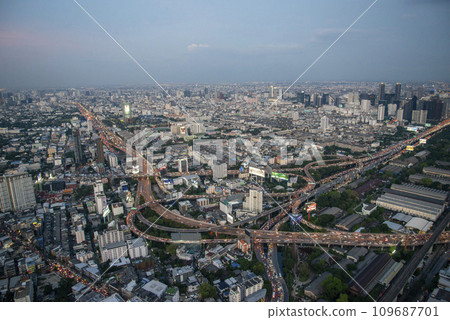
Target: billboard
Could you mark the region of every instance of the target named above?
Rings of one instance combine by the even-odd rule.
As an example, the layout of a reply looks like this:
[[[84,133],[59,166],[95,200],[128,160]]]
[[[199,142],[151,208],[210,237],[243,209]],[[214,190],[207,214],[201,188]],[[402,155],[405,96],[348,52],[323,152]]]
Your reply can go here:
[[[407,131],[412,132],[417,132],[419,128],[416,126],[408,126],[407,129]]]
[[[427,139],[420,139],[419,142],[421,144],[426,144],[427,143]]]
[[[289,180],[289,178],[287,174],[272,172],[271,177],[279,180],[287,180],[285,181]]]
[[[408,145],[407,147],[406,145],[406,150],[409,151],[413,151],[414,150],[414,146],[410,145]]]
[[[109,207],[110,206],[106,206],[103,210],[102,216],[104,217],[102,218],[105,218],[109,215],[111,211]]]
[[[317,208],[317,206],[315,202],[311,202],[313,203],[307,203],[306,206],[306,210],[308,213],[312,211],[315,211]]]
[[[265,171],[261,169],[253,167],[249,167],[249,172],[250,174],[264,178],[265,176]]]

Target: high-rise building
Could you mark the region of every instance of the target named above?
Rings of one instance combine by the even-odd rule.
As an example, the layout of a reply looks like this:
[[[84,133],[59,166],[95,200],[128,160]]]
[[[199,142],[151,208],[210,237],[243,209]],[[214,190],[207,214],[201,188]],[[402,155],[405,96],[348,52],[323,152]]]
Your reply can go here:
[[[385,106],[381,104],[378,107],[377,120],[380,121],[384,121],[385,117]]]
[[[34,188],[32,178],[26,173],[19,174],[11,174],[0,177],[0,211],[4,212],[7,211],[19,211],[31,208],[36,205],[36,201],[34,192]]]
[[[124,120],[127,120],[131,118],[131,108],[129,104],[128,103],[124,103],[123,106],[123,114]]]
[[[361,101],[361,111],[365,113],[368,113],[370,109],[370,104],[371,106],[370,100],[364,99],[362,100]]]
[[[75,233],[76,243],[79,244],[85,241],[85,233],[81,226],[75,231]]]
[[[385,83],[380,83],[379,86],[378,101],[382,101],[385,100]]]
[[[222,179],[227,177],[227,164],[225,163],[221,163],[223,164],[212,165],[213,176],[213,180],[217,181],[218,179]]]
[[[103,164],[103,166],[105,162],[103,148],[103,143],[101,138],[97,138],[96,143],[97,151],[96,149],[97,161],[98,164]]]
[[[80,138],[80,132],[78,129],[74,128],[72,132],[72,135],[73,139],[75,164],[78,165],[84,164],[83,163],[83,155],[81,143]]]
[[[178,171],[181,172],[188,172],[188,162],[187,158],[182,158],[184,159],[178,159]]]
[[[396,83],[395,88],[395,100],[398,101],[400,100],[401,94],[401,85],[400,83]]]
[[[244,204],[244,209],[246,209],[253,212],[260,213],[262,212],[263,198],[263,192],[258,190],[251,189],[247,198]]]
[[[103,184],[101,180],[97,180],[93,185],[94,193],[94,195],[99,194],[104,192]]]
[[[321,130],[325,132],[326,131],[328,130],[330,126],[329,125],[329,118],[327,116],[323,116],[321,119]]]
[[[397,109],[397,105],[395,104],[388,104],[388,116],[395,116],[396,114]]]
[[[103,261],[116,260],[123,256],[128,256],[127,244],[126,244],[123,231],[115,230],[110,230],[99,236],[98,241],[99,239],[99,247],[101,255]]]
[[[427,110],[413,110],[412,113],[412,117],[411,122],[417,124],[425,124],[427,120],[427,116],[428,112]]]
[[[108,156],[109,166],[112,168],[114,168],[118,166],[118,160],[117,156],[113,153],[109,153]]]
[[[403,122],[404,110],[400,108],[400,109],[397,110],[397,117],[396,115],[398,125],[403,125]]]

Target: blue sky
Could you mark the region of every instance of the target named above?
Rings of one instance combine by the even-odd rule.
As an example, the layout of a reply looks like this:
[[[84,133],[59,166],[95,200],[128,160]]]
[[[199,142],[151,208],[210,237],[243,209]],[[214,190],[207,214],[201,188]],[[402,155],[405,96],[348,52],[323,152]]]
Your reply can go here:
[[[78,0],[160,83],[188,83],[270,81],[292,82],[373,2],[364,0],[217,1],[206,1]],[[100,28],[71,0],[48,1],[44,0],[0,0],[0,60],[2,64],[0,75],[0,87],[12,88],[21,87],[138,85],[153,84],[150,80]],[[380,0],[301,80],[351,80],[400,81],[449,80],[450,68],[450,0]]]

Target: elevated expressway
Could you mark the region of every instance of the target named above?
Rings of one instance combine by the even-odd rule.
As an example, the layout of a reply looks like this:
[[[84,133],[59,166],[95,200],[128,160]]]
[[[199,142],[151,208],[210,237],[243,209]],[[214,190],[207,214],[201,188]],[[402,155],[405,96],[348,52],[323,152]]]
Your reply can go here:
[[[332,230],[325,230],[326,232],[313,232],[309,233],[293,232],[284,232],[264,230],[248,230],[255,243],[292,243],[330,245],[387,247],[397,245],[405,240],[405,236],[397,234],[383,234],[355,233]],[[450,120],[446,120],[413,138],[400,142],[371,156],[348,161],[345,165],[357,163],[356,167],[349,169],[320,181],[321,186],[317,189],[309,170],[314,164],[310,163],[304,169],[307,179],[311,181],[305,188],[289,193],[277,193],[272,195],[278,197],[289,196],[292,200],[283,206],[286,211],[292,210],[294,203],[300,203],[311,197],[327,191],[340,180],[344,178],[354,178],[356,174],[375,167],[402,153],[407,145],[417,144],[421,138],[428,137],[450,124]],[[136,228],[134,224],[134,218],[139,211],[149,206],[161,216],[196,228],[198,229],[188,229],[170,228],[147,222],[150,227],[164,229],[171,232],[216,232],[240,237],[245,233],[244,229],[237,228],[243,223],[247,223],[242,221],[231,225],[219,226],[197,221],[174,213],[160,204],[158,200],[149,199],[145,204],[130,212],[127,217],[127,222],[132,232],[149,240],[164,242],[180,242],[167,238],[157,237],[144,233]],[[127,153],[126,143],[102,124],[95,115],[81,105],[77,103],[80,112],[88,119],[92,120],[104,143],[110,148],[115,148]],[[430,238],[431,234],[413,235],[409,237],[407,245],[412,247],[422,245]],[[182,243],[232,243],[237,239],[203,239],[198,241],[183,240]],[[161,190],[168,193],[163,183],[159,172],[154,169],[154,178]],[[436,243],[450,243],[450,232],[444,232],[437,238]],[[267,215],[281,208],[273,208],[254,218],[248,220],[247,222]],[[144,166],[152,167],[144,157],[133,150],[136,156],[142,158]],[[205,196],[192,196],[192,199]],[[139,219],[144,218],[140,215]]]

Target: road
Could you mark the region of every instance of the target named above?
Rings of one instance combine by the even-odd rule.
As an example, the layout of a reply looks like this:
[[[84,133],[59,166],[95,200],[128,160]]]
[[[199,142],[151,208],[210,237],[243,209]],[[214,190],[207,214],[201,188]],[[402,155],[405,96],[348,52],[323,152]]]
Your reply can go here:
[[[417,251],[405,267],[401,271],[391,284],[382,297],[380,301],[387,302],[393,302],[396,300],[399,293],[405,285],[408,280],[413,274],[419,264],[423,259],[432,246],[435,244],[439,236],[446,227],[450,221],[450,209],[447,209],[438,223],[435,227],[435,229],[428,241],[423,245],[419,251]]]

